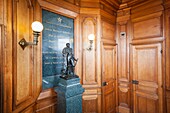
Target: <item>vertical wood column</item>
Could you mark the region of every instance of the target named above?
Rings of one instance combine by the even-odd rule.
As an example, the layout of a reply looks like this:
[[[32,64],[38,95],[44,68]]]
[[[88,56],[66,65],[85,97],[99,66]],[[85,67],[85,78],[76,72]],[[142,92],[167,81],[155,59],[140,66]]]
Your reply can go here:
[[[85,87],[85,91],[83,95],[83,112],[89,112],[100,113],[101,111],[101,87],[100,89],[101,84],[100,59],[99,61],[100,55],[100,46],[99,42],[100,42],[99,36],[100,22],[100,17],[98,13],[98,9],[92,9],[92,11],[93,13],[88,12],[87,10],[81,9],[80,20],[81,31],[79,31],[83,34],[81,34],[82,44],[82,75],[81,80],[83,87],[84,89]],[[90,44],[88,38],[89,33],[90,34],[94,34],[95,36],[95,38],[92,45],[92,50],[90,51],[86,49],[90,46]]]
[[[117,90],[117,95],[118,101],[116,107],[117,105],[117,112],[125,113],[129,113],[130,111],[130,90],[129,68],[129,37],[130,39],[129,34],[130,36],[129,28],[128,24],[129,26],[130,13],[130,9],[122,9],[124,10],[119,10],[117,16],[118,14],[117,21],[117,33],[118,51],[118,75],[117,86],[118,86]]]

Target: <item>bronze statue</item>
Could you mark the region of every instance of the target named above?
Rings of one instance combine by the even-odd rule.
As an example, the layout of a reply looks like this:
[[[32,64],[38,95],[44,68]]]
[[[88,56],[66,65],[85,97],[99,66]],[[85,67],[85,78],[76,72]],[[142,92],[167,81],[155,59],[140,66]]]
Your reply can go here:
[[[62,52],[64,59],[64,65],[62,71],[61,69],[62,74],[61,78],[68,79],[74,78],[78,76],[76,74],[75,76],[74,69],[75,71],[75,67],[77,63],[78,59],[75,59],[72,48],[70,48],[70,43],[66,43],[66,47],[64,48],[63,48]]]

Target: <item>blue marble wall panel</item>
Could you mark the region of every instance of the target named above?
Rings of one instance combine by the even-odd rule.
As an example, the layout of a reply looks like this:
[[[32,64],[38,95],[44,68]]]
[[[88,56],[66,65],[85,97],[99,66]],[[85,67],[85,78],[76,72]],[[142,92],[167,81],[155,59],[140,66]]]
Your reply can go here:
[[[63,66],[64,60],[62,54],[62,50],[66,45],[66,43],[70,43],[72,49],[73,48],[74,50],[74,37],[74,20],[70,18],[45,10],[42,10],[42,21],[44,28],[43,32],[42,33],[42,65],[43,73],[42,71],[43,81],[43,89],[45,89],[57,86],[59,79],[59,75],[61,74],[61,70]]]

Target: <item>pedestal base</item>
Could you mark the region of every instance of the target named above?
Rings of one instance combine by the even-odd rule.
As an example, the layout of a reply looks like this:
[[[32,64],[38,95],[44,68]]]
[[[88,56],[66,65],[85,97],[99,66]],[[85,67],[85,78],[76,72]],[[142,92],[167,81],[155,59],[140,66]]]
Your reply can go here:
[[[57,113],[82,113],[82,93],[84,92],[84,88],[83,90],[82,86],[79,81],[81,80],[79,78],[75,78],[66,80],[61,78],[59,82],[59,84],[57,88],[55,88],[55,92],[56,91],[58,96],[58,100]]]

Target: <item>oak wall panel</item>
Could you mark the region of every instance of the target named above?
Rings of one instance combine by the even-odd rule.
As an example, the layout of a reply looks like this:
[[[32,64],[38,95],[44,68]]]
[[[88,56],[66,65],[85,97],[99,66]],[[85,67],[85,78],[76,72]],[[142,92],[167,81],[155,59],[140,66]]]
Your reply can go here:
[[[33,82],[31,78],[32,78],[32,68],[31,63],[32,63],[30,55],[30,48],[26,48],[23,52],[23,50],[17,43],[16,48],[17,48],[15,56],[16,60],[15,65],[16,63],[16,67],[15,74],[16,74],[14,79],[15,89],[14,87],[15,95],[15,101],[16,105],[17,105],[25,101],[32,96],[33,92],[32,91],[33,84],[30,83],[34,83]],[[17,5],[16,12],[17,10],[16,18],[17,16],[16,25],[16,38],[18,38],[19,39],[15,41],[18,42],[23,38],[24,38],[27,40],[31,39],[30,38],[29,32],[30,34],[31,30],[27,28],[30,28],[31,22],[31,18],[30,13],[31,9],[29,8],[25,8],[23,7],[28,7],[29,3],[25,0],[21,1],[20,1],[15,5]],[[27,17],[23,19],[22,16],[23,16]],[[23,10],[20,10],[21,9]]]
[[[147,0],[149,1],[146,1],[137,5],[133,6],[131,9],[131,18],[133,18],[131,19],[140,17],[151,14],[164,10],[164,8],[162,4],[162,0],[157,0],[153,2],[152,0]]]
[[[115,31],[115,25],[109,23],[104,21],[102,21],[102,38],[104,39],[113,40],[111,41],[115,40],[115,33],[116,29]]]
[[[161,30],[162,26],[162,19],[161,17],[157,17],[157,18],[150,19],[134,23],[133,26],[134,31],[132,32],[134,32],[133,37],[134,35],[134,39],[145,38],[161,37],[162,35],[162,28]]]
[[[125,83],[121,82],[123,83],[119,83],[118,91],[119,97],[119,106],[124,106],[122,107],[129,108],[130,106],[130,89],[129,91],[130,87],[129,84]]]
[[[116,108],[117,112],[124,113],[129,113],[131,109],[130,110],[131,105],[130,100],[131,99],[130,92],[130,83],[129,68],[129,45],[131,33],[130,30],[131,26],[130,21],[130,9],[129,8],[122,10],[118,11],[117,24],[117,34],[118,52],[118,72],[117,77],[118,75],[117,84],[117,96],[118,100],[116,104]]]
[[[83,98],[83,113],[90,113],[88,112],[93,113],[98,113],[98,96],[96,95],[86,95],[88,96],[83,96],[82,100]]]
[[[34,111],[34,104],[32,104],[32,105],[22,111],[21,113],[33,113]]]
[[[118,26],[119,32],[119,36],[118,40],[119,46],[118,51],[119,49],[119,61],[118,61],[120,66],[118,70],[119,75],[119,79],[124,79],[128,80],[129,76],[127,74],[128,69],[127,64],[127,62],[128,64],[126,55],[127,53],[127,44],[129,39],[127,37],[127,25],[120,25]],[[123,33],[124,33],[124,35],[120,35]],[[123,55],[120,53],[124,53]]]
[[[33,103],[34,100],[35,102],[36,88],[36,84],[35,86],[36,81],[35,77],[33,75],[33,63],[32,48],[33,47],[29,46],[23,50],[19,45],[18,42],[23,38],[24,38],[28,41],[32,41],[32,35],[31,24],[33,21],[33,5],[31,1],[25,0],[21,0],[23,1],[13,1],[13,10],[9,13],[13,13],[13,23],[12,30],[13,28],[12,37],[13,41],[12,42],[12,48],[13,48],[11,52],[12,54],[12,59],[11,61],[13,65],[11,65],[12,69],[11,71],[12,73],[12,77],[11,77],[13,81],[11,85],[12,87],[12,101],[11,106],[13,107],[13,111],[18,112],[19,112]],[[11,27],[8,27],[8,31],[10,28]],[[10,104],[7,105],[10,106]]]
[[[98,81],[97,82],[96,66],[96,53],[95,51],[96,47],[95,46],[96,42],[95,39],[93,45],[92,43],[93,49],[90,51],[86,49],[89,47],[89,43],[88,36],[89,34],[93,34],[96,35],[96,21],[97,23],[96,17],[87,17],[86,19],[85,17],[82,23],[83,40],[83,85],[88,84],[92,84],[97,85]]]

